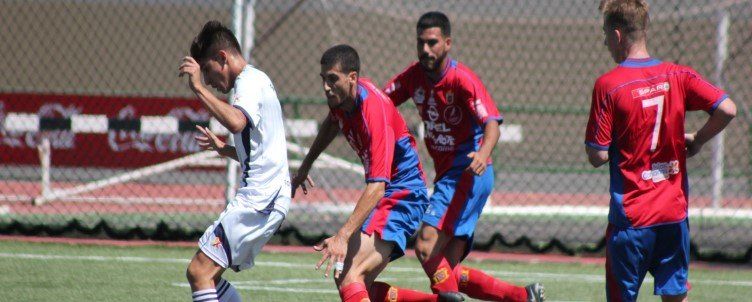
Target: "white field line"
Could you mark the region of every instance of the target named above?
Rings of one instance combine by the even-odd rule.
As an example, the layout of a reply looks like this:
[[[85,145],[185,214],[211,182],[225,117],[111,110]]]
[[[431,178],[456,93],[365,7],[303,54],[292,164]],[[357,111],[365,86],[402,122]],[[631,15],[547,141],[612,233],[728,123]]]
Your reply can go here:
[[[0,253],[0,258],[13,259],[18,259],[41,260],[45,261],[52,260],[59,260],[117,262],[148,263],[172,263],[189,264],[189,259],[167,258],[133,257],[93,256],[62,255],[29,254],[27,253]],[[505,271],[485,271],[493,276],[502,277],[513,277],[517,279],[534,280],[551,280],[555,281],[566,280],[573,282],[586,283],[604,283],[604,275],[586,274],[556,273],[524,272]],[[694,279],[689,281],[696,284],[720,285],[724,286],[745,287],[752,287],[752,281],[733,281],[704,279]],[[261,267],[272,267],[298,269],[309,269],[313,270],[314,264],[306,265],[293,263],[277,262],[257,261],[255,265]],[[423,269],[397,266],[388,266],[385,272],[392,272],[413,273],[421,275],[424,274]],[[653,283],[653,278],[646,276],[644,283]]]
[[[487,206],[483,209],[483,214],[490,215],[517,216],[534,216],[545,217],[566,216],[589,217],[606,217],[609,211],[609,207],[563,205],[559,206]],[[689,208],[689,214],[690,218],[695,217],[731,218],[752,219],[752,209],[736,209],[726,208],[722,209],[702,208]],[[352,212],[354,205],[345,203],[325,202],[318,202],[305,204],[293,203],[289,209],[303,210],[310,212],[348,213]]]

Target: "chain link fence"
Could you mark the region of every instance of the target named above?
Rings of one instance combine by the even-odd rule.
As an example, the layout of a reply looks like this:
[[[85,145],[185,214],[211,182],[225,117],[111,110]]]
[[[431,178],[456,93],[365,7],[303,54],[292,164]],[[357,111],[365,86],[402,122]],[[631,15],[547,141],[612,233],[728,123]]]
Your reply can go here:
[[[190,129],[197,123],[220,130],[177,75],[178,61],[187,54],[190,41],[208,19],[233,24],[234,1],[131,0],[0,1],[0,19],[5,20],[0,43],[0,164],[0,232],[38,235],[105,236],[117,238],[196,239],[223,208],[228,179],[224,161],[198,149]],[[275,84],[287,118],[290,164],[295,169],[315,136],[317,124],[328,113],[320,83],[318,59],[325,49],[337,43],[351,43],[361,54],[363,74],[381,84],[415,60],[415,23],[422,12],[441,9],[452,20],[453,57],[474,69],[483,80],[505,118],[501,139],[494,154],[496,186],[477,228],[476,248],[487,249],[498,247],[570,253],[599,252],[603,246],[608,200],[608,169],[593,169],[586,163],[583,142],[593,80],[614,66],[603,43],[600,15],[594,1],[447,1],[262,0],[246,2],[246,25],[239,33],[250,50],[249,61],[267,73]],[[752,95],[752,1],[746,0],[651,1],[649,46],[654,57],[692,66],[710,81],[726,89],[740,108],[737,118],[726,131],[722,144],[709,143],[702,153],[688,161],[691,188],[690,213],[694,254],[704,259],[749,261],[752,256],[752,119],[748,105]],[[337,138],[311,172],[319,187],[295,201],[277,241],[309,244],[337,230],[351,210],[363,186],[359,162],[343,138]],[[410,101],[400,109],[417,137],[423,125]],[[689,113],[686,129],[699,129],[706,117],[706,113]],[[433,165],[423,145],[419,151],[429,179],[433,179]]]

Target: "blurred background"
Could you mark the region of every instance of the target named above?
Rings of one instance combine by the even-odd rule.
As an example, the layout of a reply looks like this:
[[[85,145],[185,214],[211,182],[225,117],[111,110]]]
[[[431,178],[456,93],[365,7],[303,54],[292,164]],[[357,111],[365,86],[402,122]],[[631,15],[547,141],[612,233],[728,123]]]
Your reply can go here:
[[[475,249],[575,254],[602,253],[609,201],[607,168],[594,169],[587,163],[583,143],[594,79],[615,66],[603,44],[602,24],[596,1],[477,1],[260,0],[256,1],[108,0],[0,0],[0,67],[0,233],[11,234],[132,239],[195,240],[218,215],[237,183],[236,166],[199,149],[193,140],[193,125],[205,125],[220,133],[227,133],[197,101],[176,71],[182,57],[188,55],[190,42],[207,20],[217,19],[235,30],[250,63],[270,75],[284,107],[291,169],[294,173],[328,111],[318,75],[320,54],[330,46],[344,42],[355,47],[362,57],[362,74],[380,85],[416,60],[415,25],[420,14],[432,10],[444,11],[452,21],[453,57],[473,69],[483,80],[504,117],[502,136],[494,152],[495,188],[477,228]],[[693,256],[707,260],[748,262],[752,256],[752,140],[752,118],[749,107],[752,91],[752,0],[650,0],[649,49],[655,58],[692,66],[709,81],[726,90],[740,111],[721,139],[709,142],[699,155],[688,160]],[[310,173],[319,187],[295,200],[275,242],[283,244],[311,244],[338,229],[352,209],[364,185],[359,159],[342,138],[335,140]],[[422,137],[422,123],[410,101],[400,108],[415,136]],[[697,130],[708,116],[705,112],[688,113],[687,131]],[[432,163],[421,142],[421,159],[430,179],[434,176]]]

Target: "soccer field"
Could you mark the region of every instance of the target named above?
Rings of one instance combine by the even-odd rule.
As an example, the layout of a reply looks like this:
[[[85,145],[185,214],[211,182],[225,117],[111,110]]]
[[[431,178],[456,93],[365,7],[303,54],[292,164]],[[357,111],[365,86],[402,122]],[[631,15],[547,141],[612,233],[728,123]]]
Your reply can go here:
[[[0,282],[3,286],[3,301],[67,301],[190,301],[190,291],[184,277],[185,267],[196,249],[180,247],[122,247],[0,241]],[[239,273],[229,272],[224,276],[236,286],[245,301],[335,301],[339,298],[332,281],[313,269],[318,256],[312,253],[262,253],[253,269]],[[546,285],[548,301],[605,301],[604,290],[603,268],[599,265],[539,263],[535,264],[489,261],[471,262],[467,266],[480,268],[497,277],[519,284],[541,281]],[[752,293],[752,269],[711,269],[694,267],[689,275],[693,288],[690,295],[692,301],[745,301]],[[404,257],[390,265],[379,279],[394,285],[415,288],[428,291],[428,283],[416,259],[411,257]],[[647,277],[640,301],[658,301],[652,294],[652,279]]]

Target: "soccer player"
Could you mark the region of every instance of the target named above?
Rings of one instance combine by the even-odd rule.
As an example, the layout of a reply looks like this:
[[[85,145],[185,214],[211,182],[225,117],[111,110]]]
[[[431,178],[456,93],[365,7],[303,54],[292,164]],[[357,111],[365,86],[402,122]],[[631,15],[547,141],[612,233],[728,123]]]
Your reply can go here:
[[[216,151],[223,156],[232,158],[240,162],[242,171],[241,184],[234,198],[199,240],[199,249],[187,267],[187,277],[193,292],[193,302],[224,301],[240,301],[240,297],[232,285],[221,277],[224,271],[229,268],[237,272],[252,267],[257,254],[279,227],[287,212],[291,199],[290,182],[287,159],[286,144],[281,107],[272,83],[266,74],[248,64],[242,56],[239,44],[232,32],[216,20],[206,23],[191,45],[191,56],[183,58],[179,71],[180,76],[187,75],[189,87],[213,116],[234,135],[235,147],[224,143],[208,129],[198,127],[204,135],[195,138],[203,149]],[[234,105],[221,101],[202,83],[202,78],[205,83],[224,93],[233,92]]]
[[[636,301],[641,284],[648,271],[654,276],[654,295],[660,295],[663,301],[687,301],[689,248],[687,156],[695,155],[706,142],[724,129],[736,114],[735,104],[724,92],[706,81],[695,71],[688,67],[661,61],[649,55],[646,43],[649,18],[648,5],[644,0],[607,0],[601,2],[599,8],[603,15],[604,42],[617,66],[597,79],[595,83],[585,141],[589,161],[595,168],[609,162],[610,176],[610,199],[609,223],[606,233],[606,291],[608,301]],[[697,132],[685,134],[685,111],[703,110],[710,114],[708,120]]]
[[[320,268],[325,261],[329,260],[325,271],[327,276],[334,264],[335,272],[334,276],[342,301],[417,301],[461,301],[462,297],[458,294],[438,295],[404,289],[399,292],[385,283],[373,281],[389,262],[403,256],[408,238],[416,231],[428,203],[425,179],[413,138],[409,133],[404,120],[387,96],[368,79],[360,77],[360,59],[355,49],[347,45],[338,45],[326,50],[320,61],[323,86],[330,111],[293,181],[293,189],[303,185],[315,160],[341,131],[364,165],[366,187],[344,225],[331,237],[324,240],[313,248],[322,252],[323,256],[315,267]]]
[[[430,281],[433,292],[462,292],[473,298],[496,301],[541,301],[545,298],[542,284],[535,283],[525,287],[515,286],[494,278],[481,271],[460,264],[471,248],[476,223],[493,188],[494,176],[491,155],[500,135],[499,125],[503,120],[493,100],[480,80],[468,67],[450,58],[449,53],[452,45],[450,21],[442,12],[428,12],[420,17],[417,24],[417,51],[419,60],[391,79],[383,89],[397,106],[412,98],[425,125],[425,143],[434,162],[436,174],[433,193],[416,241],[416,253]]]

